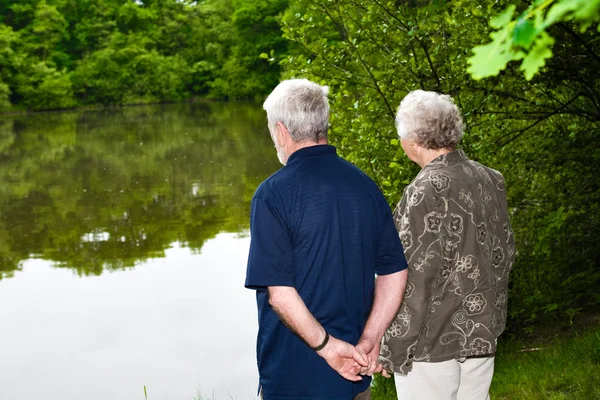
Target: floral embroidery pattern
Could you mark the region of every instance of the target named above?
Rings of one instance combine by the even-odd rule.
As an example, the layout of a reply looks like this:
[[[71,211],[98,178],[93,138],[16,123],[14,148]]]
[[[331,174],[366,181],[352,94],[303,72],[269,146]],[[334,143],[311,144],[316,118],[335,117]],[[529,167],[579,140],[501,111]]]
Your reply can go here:
[[[485,340],[480,338],[477,338],[471,342],[470,347],[473,350],[474,354],[472,353],[474,355],[484,355],[489,354],[491,347],[491,343]]]
[[[400,337],[402,334],[402,327],[397,321],[393,321],[388,330],[389,334],[393,337]]]
[[[427,231],[431,232],[436,233],[440,232],[442,221],[441,215],[437,212],[431,212],[425,216],[425,226]]]
[[[480,275],[480,271],[478,267],[475,267],[473,271],[473,272],[468,275],[468,278],[473,280],[475,285],[479,284],[478,283],[478,279]]]
[[[423,257],[417,259],[417,263],[415,263],[414,267],[417,271],[422,272],[424,272],[424,266],[431,266],[428,262],[428,260],[435,258],[434,254],[430,253],[427,253],[423,254],[422,252]]]
[[[450,227],[450,231],[456,234],[458,234],[462,233],[463,229],[463,220],[461,216],[457,214],[451,214]]]
[[[504,259],[504,252],[502,248],[498,247],[497,247],[492,250],[492,266],[494,267],[498,267]]]
[[[429,181],[431,185],[438,193],[443,191],[447,189],[449,187],[450,183],[450,179],[448,176],[441,173],[434,173],[429,176]]]
[[[405,291],[404,298],[410,298],[413,292],[415,287],[413,283],[409,280],[408,279]]]
[[[456,271],[459,272],[466,272],[472,268],[474,263],[474,257],[469,255],[461,258],[459,260],[456,264]]]
[[[464,201],[470,208],[473,207],[474,203],[473,199],[471,198],[472,194],[471,192],[466,193],[464,189],[461,189],[459,193],[459,199]]]
[[[490,192],[484,189],[482,195],[483,200],[485,203],[489,203],[492,199]]]
[[[441,267],[441,277],[445,279],[449,276],[452,270],[453,264],[454,264],[452,259],[444,258],[443,259]]]
[[[407,312],[403,312],[399,314],[398,314],[397,318],[400,323],[401,321],[403,326],[407,327],[410,325],[410,321],[411,319],[410,314],[406,313]]]
[[[410,248],[412,245],[412,233],[409,231],[401,231],[400,234],[400,239],[402,243],[402,245],[405,250]]]
[[[409,205],[412,206],[416,206],[420,204],[424,197],[424,194],[423,187],[415,187],[411,192],[409,195]]]
[[[476,230],[477,241],[481,244],[485,244],[485,243],[487,239],[487,229],[486,224],[482,222],[481,224],[477,225]]]
[[[502,290],[497,291],[495,295],[494,305],[499,308],[505,305],[507,301],[507,291],[503,289],[500,289]]]
[[[491,217],[490,218],[490,222],[498,222],[500,219],[500,211],[499,209],[495,209]]]
[[[465,297],[465,305],[467,310],[467,314],[472,315],[476,314],[480,314],[484,309],[487,303],[485,299],[482,294],[472,294]]]
[[[454,235],[449,235],[446,237],[442,239],[440,239],[441,243],[443,243],[445,251],[448,253],[454,253],[456,250],[458,246],[461,241],[461,237],[456,234],[452,234]]]

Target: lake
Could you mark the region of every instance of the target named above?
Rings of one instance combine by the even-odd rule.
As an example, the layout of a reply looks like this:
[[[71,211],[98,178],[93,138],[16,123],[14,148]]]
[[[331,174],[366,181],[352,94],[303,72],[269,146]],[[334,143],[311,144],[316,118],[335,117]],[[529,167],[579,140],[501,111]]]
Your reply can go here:
[[[243,288],[249,242],[249,207],[256,186],[280,166],[267,130],[265,113],[256,105],[204,103],[130,107],[112,110],[37,114],[0,118],[0,400],[127,400],[144,399],[144,385],[149,400],[234,399],[255,399],[258,381],[255,354],[257,319],[254,292]]]

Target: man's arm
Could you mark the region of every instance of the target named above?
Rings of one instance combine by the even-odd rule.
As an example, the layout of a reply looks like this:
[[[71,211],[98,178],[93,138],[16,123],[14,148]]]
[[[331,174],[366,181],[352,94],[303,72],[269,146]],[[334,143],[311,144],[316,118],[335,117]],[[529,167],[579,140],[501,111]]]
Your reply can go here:
[[[323,343],[327,334],[325,330],[308,309],[295,288],[286,286],[268,286],[270,304],[283,323],[304,341],[310,348],[315,348]],[[359,381],[363,378],[358,375],[362,367],[367,367],[368,363],[365,356],[358,351],[350,344],[330,336],[326,345],[316,353],[327,361],[328,365],[349,381]]]
[[[381,340],[385,332],[396,315],[401,304],[406,285],[408,270],[404,269],[402,271],[387,275],[378,276],[375,285],[375,296],[373,306],[362,335],[356,347],[360,351],[367,353],[369,357],[369,367],[360,371],[367,375],[371,375],[376,372],[381,372],[382,368],[377,362],[379,354]],[[387,371],[383,373],[387,376]]]

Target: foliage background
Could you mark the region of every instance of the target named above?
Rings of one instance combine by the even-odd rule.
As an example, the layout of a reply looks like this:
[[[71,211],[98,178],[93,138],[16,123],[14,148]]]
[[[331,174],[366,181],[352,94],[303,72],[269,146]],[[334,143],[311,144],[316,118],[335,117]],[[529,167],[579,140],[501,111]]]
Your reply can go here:
[[[415,89],[433,90],[451,94],[463,112],[467,124],[463,146],[470,157],[502,172],[506,178],[518,253],[512,275],[509,311],[511,330],[532,329],[533,324],[545,318],[571,320],[575,315],[599,304],[600,271],[596,247],[600,239],[600,179],[600,154],[598,129],[600,117],[598,76],[600,47],[595,27],[583,33],[568,23],[558,23],[548,29],[556,41],[553,55],[542,72],[528,82],[516,65],[509,64],[499,76],[479,81],[472,79],[467,70],[472,48],[489,40],[490,20],[513,3],[520,12],[529,6],[528,1],[460,1],[299,0],[292,3],[282,20],[284,36],[298,45],[283,61],[286,76],[305,76],[333,87],[332,138],[347,158],[372,175],[393,205],[400,199],[403,188],[418,172],[399,147],[394,126],[395,109],[404,95]]]
[[[418,173],[418,167],[407,160],[400,149],[393,121],[396,107],[405,94],[416,89],[435,90],[453,95],[467,122],[463,148],[474,159],[501,171],[505,175],[519,254],[512,273],[509,328],[529,330],[542,319],[571,321],[574,316],[600,304],[600,257],[596,254],[600,236],[600,138],[598,131],[600,116],[600,43],[597,29],[598,1],[589,2],[585,32],[580,19],[556,20],[535,35],[527,33],[530,47],[547,35],[553,38],[552,57],[546,59],[538,75],[523,74],[518,64],[508,63],[496,76],[476,81],[469,73],[474,47],[489,45],[490,35],[502,28],[494,17],[508,9],[521,19],[507,22],[514,29],[539,1],[510,0],[141,0],[0,0],[0,108],[36,110],[69,108],[81,105],[109,105],[179,101],[199,96],[226,99],[262,99],[282,77],[306,77],[331,86],[332,121],[331,138],[345,157],[374,177],[392,206],[399,200],[404,186]],[[543,3],[564,4],[581,0],[556,0]],[[39,136],[50,140],[49,131]],[[518,45],[524,36],[516,36]]]

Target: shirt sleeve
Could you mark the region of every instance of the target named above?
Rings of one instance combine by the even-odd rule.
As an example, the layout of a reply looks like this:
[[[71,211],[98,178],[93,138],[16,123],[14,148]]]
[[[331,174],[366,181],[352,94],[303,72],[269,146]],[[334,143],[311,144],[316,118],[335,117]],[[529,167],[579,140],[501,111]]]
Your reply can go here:
[[[401,242],[393,220],[391,211],[386,202],[385,207],[387,208],[383,222],[381,238],[378,251],[375,269],[377,275],[386,275],[401,271],[408,267]]]
[[[281,210],[272,202],[262,197],[254,197],[252,201],[250,224],[251,238],[245,286],[251,289],[263,290],[269,286],[294,286],[295,280],[295,273],[290,235]]]

